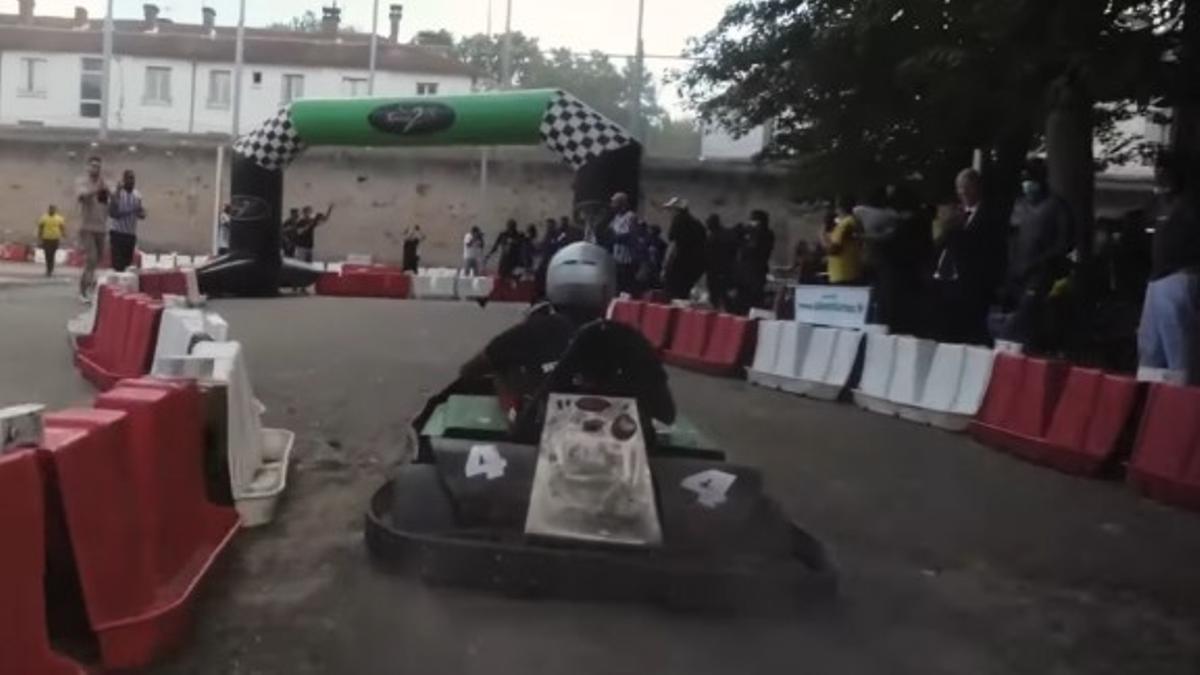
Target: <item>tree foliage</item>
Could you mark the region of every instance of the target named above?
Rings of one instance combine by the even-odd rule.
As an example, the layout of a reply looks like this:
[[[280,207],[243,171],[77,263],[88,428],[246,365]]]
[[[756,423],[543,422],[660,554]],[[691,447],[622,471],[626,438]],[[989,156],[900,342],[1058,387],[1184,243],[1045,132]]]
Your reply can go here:
[[[1112,123],[1134,110],[1165,102],[1172,89],[1172,66],[1162,57],[1177,48],[1183,0],[741,0],[729,8],[717,28],[692,45],[691,53],[697,60],[682,85],[705,119],[719,121],[736,131],[772,120],[776,130],[772,152],[798,161],[806,187],[814,195],[859,191],[908,177],[926,183],[927,193],[944,189],[952,173],[969,162],[973,148],[984,148],[990,160],[1013,167],[1011,159],[1041,145],[1050,113],[1076,105],[1075,121],[1110,133]],[[1091,172],[1090,158],[1073,157],[1072,163],[1089,162],[1079,170]],[[1114,140],[1113,150],[1132,151]],[[1095,101],[1111,104],[1096,110]]]
[[[319,33],[322,29],[321,18],[311,10],[306,11],[284,22],[277,22],[267,25],[268,29],[307,33]],[[357,29],[350,25],[339,25],[339,33],[356,33]]]

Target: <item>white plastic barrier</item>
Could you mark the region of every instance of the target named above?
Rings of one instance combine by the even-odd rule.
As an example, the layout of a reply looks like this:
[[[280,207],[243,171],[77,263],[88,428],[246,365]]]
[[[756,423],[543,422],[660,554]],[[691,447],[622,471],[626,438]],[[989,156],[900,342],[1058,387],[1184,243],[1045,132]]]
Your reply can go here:
[[[176,255],[176,263],[177,267],[182,268],[190,268],[194,266],[193,259],[191,256],[185,255]]]
[[[891,415],[896,414],[896,406],[888,399],[894,366],[897,336],[875,333],[867,335],[867,344],[862,375],[858,387],[854,393],[854,400],[858,406],[878,414]]]
[[[161,317],[153,361],[155,373],[168,366],[159,364],[165,359],[190,355],[193,346],[202,341],[225,341],[228,337],[228,324],[218,315],[197,309],[175,308],[165,308]]]
[[[458,276],[455,283],[457,296],[464,299],[476,299],[487,298],[491,296],[494,285],[494,278],[487,276]]]
[[[928,417],[919,405],[928,381],[934,354],[938,343],[909,336],[901,336],[896,339],[895,357],[888,399],[896,405],[898,414],[909,420],[924,423],[928,421]]]
[[[164,254],[159,257],[158,262],[157,269],[171,270],[177,267],[177,259],[176,255],[172,253],[173,254]]]
[[[814,330],[813,326],[792,321],[784,322],[780,335],[779,351],[773,373],[775,377],[777,387],[782,387],[784,380],[798,378],[808,350],[811,337]]]
[[[36,446],[42,442],[44,426],[42,417],[45,406],[41,404],[19,404],[0,408],[0,456],[19,446]]]
[[[140,263],[141,269],[150,270],[157,269],[158,263],[158,254],[142,253]]]
[[[832,401],[838,399],[849,384],[862,342],[862,333],[858,331],[832,328],[812,328],[798,378],[783,380],[782,386],[783,390],[822,400]]]
[[[326,271],[338,274],[341,274],[343,267],[343,263],[336,262],[326,264]]]
[[[349,254],[346,259],[346,264],[361,265],[373,265],[373,257],[368,254]],[[342,263],[335,263],[338,267],[339,273]]]
[[[764,320],[759,322],[758,329],[757,344],[754,359],[747,373],[748,381],[752,384],[772,388],[778,388],[779,383],[774,372],[779,356],[782,332],[785,324],[790,323],[784,321]]]
[[[930,423],[937,427],[953,431],[964,431],[981,408],[989,385],[995,358],[995,351],[980,347],[965,347],[963,365],[956,394],[949,410],[943,410],[928,404],[924,405],[931,410]]]
[[[413,296],[418,299],[456,299],[456,285],[457,271],[449,269],[426,269],[413,277]]]
[[[203,255],[198,255],[193,257],[193,265],[198,268],[203,266],[209,262],[211,256]]]
[[[294,433],[288,430],[268,429],[262,427],[239,342],[200,342],[192,350],[192,358],[211,359],[213,363],[213,378],[227,384],[228,424],[228,452],[232,489],[235,503],[244,525],[251,527],[271,522],[278,500],[286,487],[288,468],[294,443]]]

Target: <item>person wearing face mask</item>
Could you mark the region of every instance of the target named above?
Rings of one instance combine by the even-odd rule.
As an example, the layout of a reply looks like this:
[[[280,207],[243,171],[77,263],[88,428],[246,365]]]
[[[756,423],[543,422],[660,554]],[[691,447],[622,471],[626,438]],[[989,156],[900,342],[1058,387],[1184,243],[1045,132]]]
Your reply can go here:
[[[1189,175],[1189,166],[1175,153],[1165,150],[1159,155],[1156,168],[1157,196],[1154,214],[1154,234],[1151,247],[1151,267],[1138,334],[1139,364],[1145,368],[1170,370],[1176,380],[1195,385],[1198,379],[1197,340],[1200,325],[1200,225],[1194,187],[1194,174]]]
[[[1016,242],[1009,268],[1008,287],[1015,309],[1000,329],[997,339],[1037,347],[1044,339],[1046,299],[1055,283],[1070,273],[1070,262],[1068,256],[1075,246],[1074,225],[1070,210],[1065,201],[1049,189],[1045,161],[1039,158],[1031,158],[1022,174],[1022,208],[1017,211],[1022,214],[1017,223]]]

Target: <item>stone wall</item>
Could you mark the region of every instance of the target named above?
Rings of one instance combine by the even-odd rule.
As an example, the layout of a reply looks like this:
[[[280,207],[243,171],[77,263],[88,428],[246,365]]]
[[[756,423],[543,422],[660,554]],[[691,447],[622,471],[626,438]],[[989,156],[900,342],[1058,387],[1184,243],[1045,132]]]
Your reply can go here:
[[[312,149],[287,171],[284,205],[336,206],[333,219],[317,236],[318,258],[334,260],[351,253],[368,253],[383,261],[400,258],[402,233],[409,225],[420,224],[429,238],[422,251],[423,263],[457,265],[463,232],[472,224],[479,224],[491,238],[510,216],[523,225],[570,212],[572,171],[538,148],[492,148],[486,206],[480,186],[479,149]],[[210,249],[217,144],[194,138],[129,139],[97,146],[84,137],[72,138],[46,131],[32,131],[28,134],[0,133],[0,194],[6,207],[0,211],[0,241],[32,241],[37,216],[51,202],[67,213],[69,230],[76,221],[71,187],[87,156],[98,153],[105,159],[107,176],[115,181],[126,167],[136,171],[149,216],[139,230],[143,250],[202,253]],[[727,223],[746,219],[751,208],[764,208],[772,214],[779,238],[776,259],[783,263],[799,231],[812,237],[812,223],[805,210],[788,201],[787,175],[780,170],[735,164],[649,160],[644,170],[644,189],[649,204],[677,195],[688,199],[699,217],[718,212]],[[648,205],[643,209],[649,221],[666,225],[667,214]],[[228,166],[223,187],[228,191]]]

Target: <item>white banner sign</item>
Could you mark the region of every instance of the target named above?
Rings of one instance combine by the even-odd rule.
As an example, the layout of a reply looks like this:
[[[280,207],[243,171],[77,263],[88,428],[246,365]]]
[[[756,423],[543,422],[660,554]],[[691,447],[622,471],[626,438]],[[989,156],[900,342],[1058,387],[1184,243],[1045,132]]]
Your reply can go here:
[[[818,325],[860,329],[866,325],[870,301],[870,287],[860,287],[813,285],[799,285],[794,288],[795,302],[795,319],[799,322]]]

